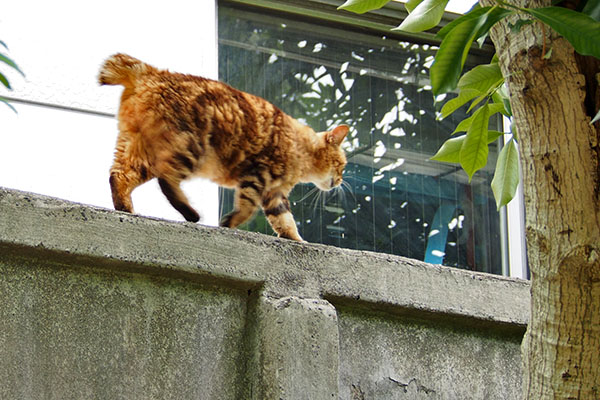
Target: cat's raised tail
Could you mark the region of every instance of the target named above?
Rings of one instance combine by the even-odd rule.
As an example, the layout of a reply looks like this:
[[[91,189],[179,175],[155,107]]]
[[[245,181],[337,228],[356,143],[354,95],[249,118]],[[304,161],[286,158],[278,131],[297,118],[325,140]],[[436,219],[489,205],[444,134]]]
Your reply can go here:
[[[135,58],[125,54],[118,53],[109,57],[102,66],[98,78],[100,85],[122,85],[128,88],[133,88],[141,77],[154,69],[155,68]]]

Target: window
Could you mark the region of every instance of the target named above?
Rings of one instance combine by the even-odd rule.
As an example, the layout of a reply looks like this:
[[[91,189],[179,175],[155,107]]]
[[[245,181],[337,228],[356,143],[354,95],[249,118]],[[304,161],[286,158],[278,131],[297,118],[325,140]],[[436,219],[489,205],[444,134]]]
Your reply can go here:
[[[351,126],[345,147],[349,161],[344,177],[346,185],[343,195],[318,194],[311,185],[297,185],[290,195],[292,210],[302,236],[309,241],[349,248],[395,254],[435,263],[498,274],[502,274],[501,217],[497,211],[490,187],[498,149],[491,148],[488,167],[475,175],[470,183],[465,173],[455,166],[428,160],[465,116],[464,111],[442,121],[436,120],[441,104],[435,104],[428,80],[428,71],[437,47],[422,41],[416,44],[398,36],[370,33],[366,30],[229,3],[221,3],[219,10],[219,78],[237,88],[266,98],[287,113],[320,132],[343,122]],[[259,215],[241,228],[266,233],[272,233],[263,215]],[[232,191],[221,190],[220,210],[221,216],[230,211],[233,201]]]

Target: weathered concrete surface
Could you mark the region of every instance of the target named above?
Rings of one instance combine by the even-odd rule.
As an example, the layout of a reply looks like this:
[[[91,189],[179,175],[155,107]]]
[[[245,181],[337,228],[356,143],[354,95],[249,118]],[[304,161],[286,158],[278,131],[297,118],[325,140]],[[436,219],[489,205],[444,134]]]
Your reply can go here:
[[[345,399],[514,399],[520,398],[520,334],[496,334],[494,330],[466,329],[459,325],[441,325],[424,320],[338,308],[340,331],[340,398]]]
[[[0,399],[165,399],[208,398],[239,399],[239,389],[230,383],[241,376],[242,346],[245,318],[245,293],[219,288],[206,289],[197,284],[181,280],[147,277],[140,274],[121,274],[110,271],[95,272],[93,264],[81,265],[75,270],[38,258],[34,260],[3,254],[0,260],[0,385]]]
[[[338,390],[339,341],[336,310],[328,301],[317,299],[303,299],[292,296],[276,299],[266,296],[260,296],[255,303],[255,317],[254,332],[249,334],[253,338],[251,358],[255,364],[249,370],[249,392],[247,397],[255,399],[336,399]]]
[[[442,267],[394,256],[299,243],[246,232],[145,218],[0,188],[0,399],[154,398],[201,399],[277,398],[290,399],[393,399],[397,398],[474,399],[517,399],[520,391],[520,341],[528,319],[529,289],[527,282]]]

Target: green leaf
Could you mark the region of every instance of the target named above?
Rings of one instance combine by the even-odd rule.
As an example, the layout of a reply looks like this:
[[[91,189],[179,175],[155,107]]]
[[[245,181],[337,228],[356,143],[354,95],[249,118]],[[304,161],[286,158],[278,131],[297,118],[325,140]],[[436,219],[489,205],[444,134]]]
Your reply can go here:
[[[474,108],[482,101],[487,98],[488,98],[488,96],[487,94],[483,94],[478,97],[472,102],[467,111],[469,113]]]
[[[475,37],[477,39],[486,34],[495,23],[509,15],[516,12],[500,7],[480,7],[477,3],[469,12],[446,25],[437,33],[436,38],[443,39],[452,30],[461,23],[471,20],[476,20],[480,18],[485,14],[489,14],[488,15],[484,24],[482,24]]]
[[[509,118],[513,116],[510,101],[508,98],[503,98],[502,101],[504,107],[504,111],[503,114]]]
[[[600,0],[588,0],[582,11],[584,14],[588,15],[592,18],[597,21],[600,21]]]
[[[472,89],[466,89],[459,92],[458,96],[447,101],[443,106],[441,110],[441,115],[442,119],[450,115],[455,111],[471,100],[479,95],[479,91]]]
[[[590,124],[592,124],[600,120],[600,111],[598,111],[598,112],[595,116],[591,121]]]
[[[462,76],[458,83],[458,87],[461,89],[470,89],[477,90],[481,95],[473,101],[467,111],[469,112],[482,101],[487,98],[492,97],[496,94],[499,88],[504,83],[504,78],[497,63],[490,64],[477,66]],[[506,110],[498,110],[505,114],[506,114]]]
[[[514,196],[519,182],[519,171],[518,152],[513,139],[511,139],[501,150],[497,160],[495,172],[491,185],[498,209],[510,202]]]
[[[378,9],[382,7],[391,0],[345,0],[347,1],[337,8],[342,9],[356,13],[361,14],[373,10]]]
[[[412,33],[421,32],[432,28],[438,25],[444,13],[447,4],[449,0],[424,0],[416,6],[398,27],[392,30],[399,30]]]
[[[24,76],[24,74],[17,65],[16,63],[9,58],[3,54],[0,53],[0,61],[3,62],[13,68],[17,71],[22,75]]]
[[[518,134],[516,125],[514,120],[511,120],[510,128],[510,132],[512,135],[513,140],[517,142],[518,144]]]
[[[489,150],[487,141],[488,133],[488,127],[490,112],[488,104],[485,104],[474,113],[472,123],[468,130],[460,152],[460,164],[469,177],[469,182],[475,172],[485,166],[487,162]]]
[[[504,105],[499,103],[494,103],[489,105],[489,113],[490,117],[495,114],[501,112],[499,113],[503,113],[504,109]]]
[[[17,113],[17,110],[5,99],[1,97],[0,98],[0,103],[4,103],[5,104],[10,108],[16,113]]]
[[[501,90],[497,90],[493,92],[491,96],[493,102],[496,103],[501,103],[503,102],[503,98],[501,94],[498,92]]]
[[[484,44],[488,36],[488,33],[485,33],[485,34],[477,38],[476,41],[478,45],[480,48],[483,47]]]
[[[508,117],[512,117],[512,111],[510,103],[510,99],[508,93],[507,87],[505,83],[504,83],[493,93],[492,98],[495,103],[502,103],[504,106],[504,110],[499,112],[501,112]]]
[[[444,34],[444,38],[436,54],[434,62],[430,70],[430,78],[433,89],[433,94],[437,95],[453,90],[456,86],[469,50],[474,40],[488,31],[492,25],[513,12],[497,7],[492,7],[476,8],[470,13],[454,21],[462,21],[457,24],[449,31]],[[473,14],[478,15],[475,17],[464,18]]]
[[[458,82],[458,88],[462,90],[465,89],[475,89],[481,94],[485,94],[489,93],[498,86],[499,82],[503,80],[503,76],[497,63],[492,64],[478,65],[463,75]]]
[[[456,27],[464,22],[471,20],[475,20],[479,18],[488,11],[491,7],[485,7],[483,8],[477,3],[471,11],[447,24],[438,31],[436,38],[440,39],[444,39],[447,35],[450,32]]]
[[[515,24],[511,24],[511,23],[508,24],[512,33],[519,33],[523,26],[528,25],[533,23],[534,21],[530,19],[525,20],[523,19],[518,19]]]
[[[1,72],[0,75],[0,81],[7,89],[12,90],[12,89],[8,80]]]
[[[588,15],[568,9],[560,7],[546,7],[533,9],[523,8],[521,10],[533,16],[548,25],[558,33],[568,40],[577,52],[582,55],[589,55],[600,59],[600,22],[596,21]]]
[[[495,141],[501,136],[505,133],[503,132],[502,132],[494,130],[489,130],[488,133],[488,144],[489,144]]]
[[[466,118],[460,122],[452,133],[452,135],[453,135],[460,132],[467,132],[471,125],[473,121],[474,117],[474,115],[469,116],[471,117]]]
[[[463,135],[458,137],[449,139],[444,142],[436,154],[429,159],[442,162],[456,163],[460,163],[460,151],[464,141],[467,135]]]
[[[460,163],[460,154],[463,143],[467,135],[461,135],[461,136],[449,139],[444,142],[438,151],[434,156],[429,159],[442,162],[455,163]],[[488,133],[487,143],[489,144],[497,140],[504,133],[502,132],[489,130]]]
[[[408,12],[410,13],[424,0],[409,0],[405,3],[405,7]]]
[[[512,10],[506,9],[498,6],[494,6],[490,11],[484,23],[480,26],[479,30],[476,35],[476,39],[481,37],[489,33],[491,27],[501,20],[508,16],[516,13],[517,12]]]
[[[502,101],[498,102],[494,101],[490,106],[491,114],[492,115],[499,112],[508,117],[512,116],[506,108],[506,102]],[[490,95],[493,100],[497,91],[491,91],[475,99],[469,107],[467,112],[469,112],[484,99],[489,99]],[[502,82],[498,82],[499,85]]]
[[[472,44],[479,21],[478,19],[471,19],[457,26],[447,34],[440,45],[430,70],[430,77],[433,94],[436,95],[452,91],[456,86],[462,70],[468,51]]]
[[[478,109],[473,115],[463,120],[458,124],[456,128],[452,133],[453,135],[459,132],[467,132],[471,126],[476,113],[480,110]],[[489,112],[490,117],[495,114],[499,112],[504,112],[504,105],[501,103],[492,103],[494,104],[487,105]]]

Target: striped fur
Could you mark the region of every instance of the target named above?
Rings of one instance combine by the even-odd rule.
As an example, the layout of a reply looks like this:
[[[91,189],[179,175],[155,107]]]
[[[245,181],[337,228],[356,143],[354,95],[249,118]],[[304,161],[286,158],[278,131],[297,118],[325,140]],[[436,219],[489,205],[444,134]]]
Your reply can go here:
[[[163,193],[174,207],[189,221],[197,222],[201,217],[190,205],[180,186],[181,181],[195,176],[207,178],[224,187],[235,188],[234,210],[223,218],[220,225],[233,228],[248,220],[260,206],[274,229],[280,237],[300,240],[287,197],[292,188],[299,182],[312,182],[325,191],[341,184],[346,158],[340,146],[349,129],[345,124],[326,132],[316,133],[262,98],[237,90],[223,83],[199,77],[160,70],[125,54],[115,54],[106,60],[100,71],[99,83],[124,86],[119,109],[119,134],[109,180],[115,209],[133,213],[131,193],[137,186],[156,177]]]

